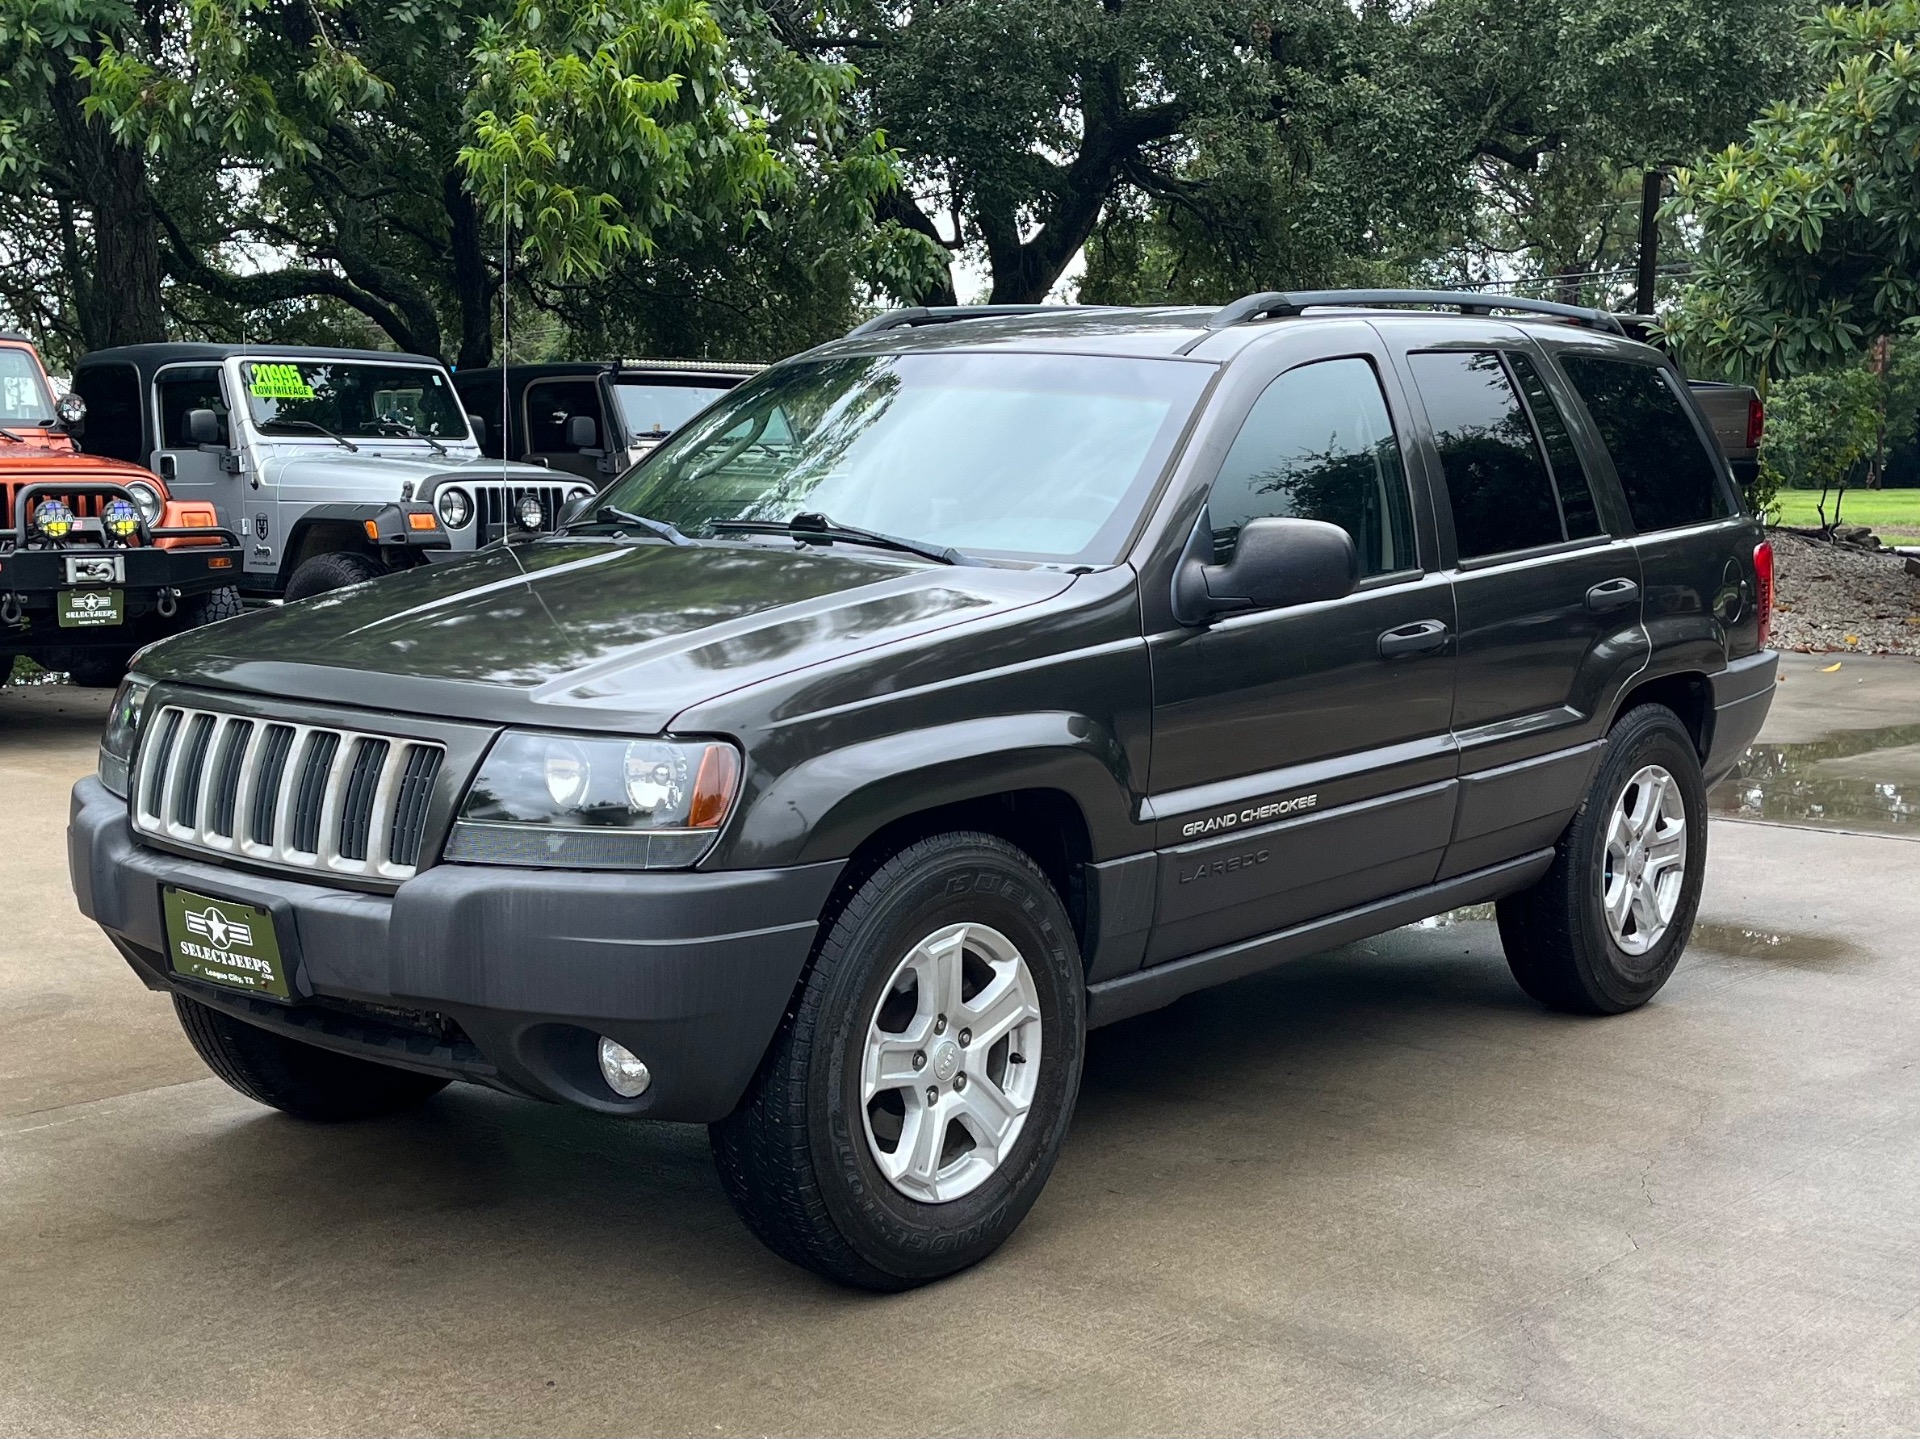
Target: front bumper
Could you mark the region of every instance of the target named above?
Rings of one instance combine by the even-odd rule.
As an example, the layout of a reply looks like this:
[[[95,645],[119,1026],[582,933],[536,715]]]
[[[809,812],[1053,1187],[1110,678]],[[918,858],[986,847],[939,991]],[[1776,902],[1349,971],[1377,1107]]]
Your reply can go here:
[[[79,546],[62,549],[0,548],[0,595],[19,611],[18,621],[0,628],[0,647],[17,648],[33,644],[137,646],[179,627],[181,620],[161,614],[163,594],[173,595],[175,617],[179,600],[240,582],[242,552],[238,546],[217,541],[164,549],[149,545],[120,549]],[[112,590],[122,593],[123,622],[99,627],[62,627],[58,620],[59,595],[72,590]],[[106,579],[75,578],[72,561],[104,563]],[[205,538],[211,531],[194,532]]]
[[[100,924],[149,988],[184,994],[252,1023],[340,1052],[613,1113],[700,1122],[720,1118],[736,1105],[784,1014],[812,945],[819,915],[842,866],[839,862],[765,871],[599,874],[440,865],[423,871],[390,895],[347,891],[180,857],[135,841],[123,802],[90,777],[74,789],[68,836],[71,875],[81,911]],[[271,910],[297,995],[290,1006],[182,978],[167,970],[161,904],[163,883]],[[648,1093],[633,1101],[616,1096],[599,1078],[595,1047],[604,1033],[642,1058],[654,1074]]]

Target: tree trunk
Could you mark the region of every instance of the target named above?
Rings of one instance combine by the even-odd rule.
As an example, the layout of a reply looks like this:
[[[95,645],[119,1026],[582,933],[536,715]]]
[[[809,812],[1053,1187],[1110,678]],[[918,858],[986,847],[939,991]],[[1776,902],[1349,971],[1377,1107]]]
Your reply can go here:
[[[82,201],[90,215],[93,240],[92,274],[76,304],[88,349],[167,339],[161,283],[159,225],[142,153],[116,142],[106,125],[86,119],[78,85],[71,76],[62,72],[52,86],[52,107],[65,156],[63,168],[80,179]]]
[[[443,199],[450,223],[454,289],[460,315],[460,335],[456,365],[463,369],[485,368],[494,355],[493,309],[495,293],[491,273],[487,265],[480,212],[457,172],[449,170],[443,180]]]

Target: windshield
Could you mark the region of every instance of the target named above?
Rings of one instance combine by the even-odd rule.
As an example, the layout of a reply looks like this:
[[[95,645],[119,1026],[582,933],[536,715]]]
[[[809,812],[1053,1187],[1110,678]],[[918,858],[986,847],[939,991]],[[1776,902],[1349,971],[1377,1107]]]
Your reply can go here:
[[[287,435],[316,434],[316,427],[343,437],[399,436],[408,430],[443,440],[469,440],[464,412],[446,376],[436,368],[354,361],[248,361],[240,366],[252,423],[265,434]]]
[[[54,416],[53,400],[34,357],[22,348],[0,347],[0,425],[46,426],[52,423]]]
[[[974,553],[1089,563],[1114,562],[1145,494],[1212,373],[1210,365],[1164,360],[1053,355],[944,353],[834,359],[783,366],[739,388],[622,478],[603,498],[608,505],[671,523],[689,535],[713,535],[715,520],[786,521],[801,512],[825,513],[835,522]]]
[[[657,438],[678,429],[689,419],[728,392],[727,387],[615,382],[614,391],[626,432],[631,435]]]

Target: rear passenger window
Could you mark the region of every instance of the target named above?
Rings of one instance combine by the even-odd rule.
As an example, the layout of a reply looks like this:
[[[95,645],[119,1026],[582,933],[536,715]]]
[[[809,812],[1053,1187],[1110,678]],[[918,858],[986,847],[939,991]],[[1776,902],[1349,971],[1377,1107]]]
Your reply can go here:
[[[1557,407],[1532,360],[1522,352],[1507,352],[1507,358],[1530,410],[1548,458],[1568,538],[1584,538],[1599,534],[1601,529],[1591,491],[1574,442]]]
[[[1416,559],[1404,470],[1379,381],[1371,365],[1360,358],[1311,363],[1278,376],[1259,397],[1234,442],[1208,498],[1216,564],[1231,559],[1242,526],[1254,518],[1308,518],[1341,525],[1356,541],[1362,577],[1415,567]]]
[[[1463,560],[1559,543],[1566,537],[1550,475],[1532,428],[1497,352],[1440,352],[1413,354],[1409,358],[1435,435],[1452,512],[1459,556]]]
[[[1559,362],[1585,402],[1611,456],[1636,527],[1644,532],[1690,525],[1729,515],[1732,509],[1719,477],[1719,468],[1663,367],[1580,355],[1564,355]]]

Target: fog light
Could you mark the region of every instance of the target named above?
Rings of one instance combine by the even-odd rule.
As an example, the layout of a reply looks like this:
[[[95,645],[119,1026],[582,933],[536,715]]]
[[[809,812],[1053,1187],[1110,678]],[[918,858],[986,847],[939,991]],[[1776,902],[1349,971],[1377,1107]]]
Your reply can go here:
[[[606,1083],[618,1095],[628,1098],[636,1098],[645,1093],[650,1084],[650,1072],[645,1063],[623,1046],[608,1038],[601,1037],[598,1048],[599,1065]]]
[[[58,499],[47,499],[39,503],[33,511],[33,526],[46,538],[57,540],[66,536],[73,529],[74,515],[67,505]]]
[[[538,496],[529,494],[521,497],[517,504],[516,513],[519,524],[529,531],[541,529],[545,521],[544,507]]]
[[[105,529],[117,538],[128,539],[137,534],[141,522],[140,513],[134,502],[121,498],[112,498],[103,508],[101,518]]]

